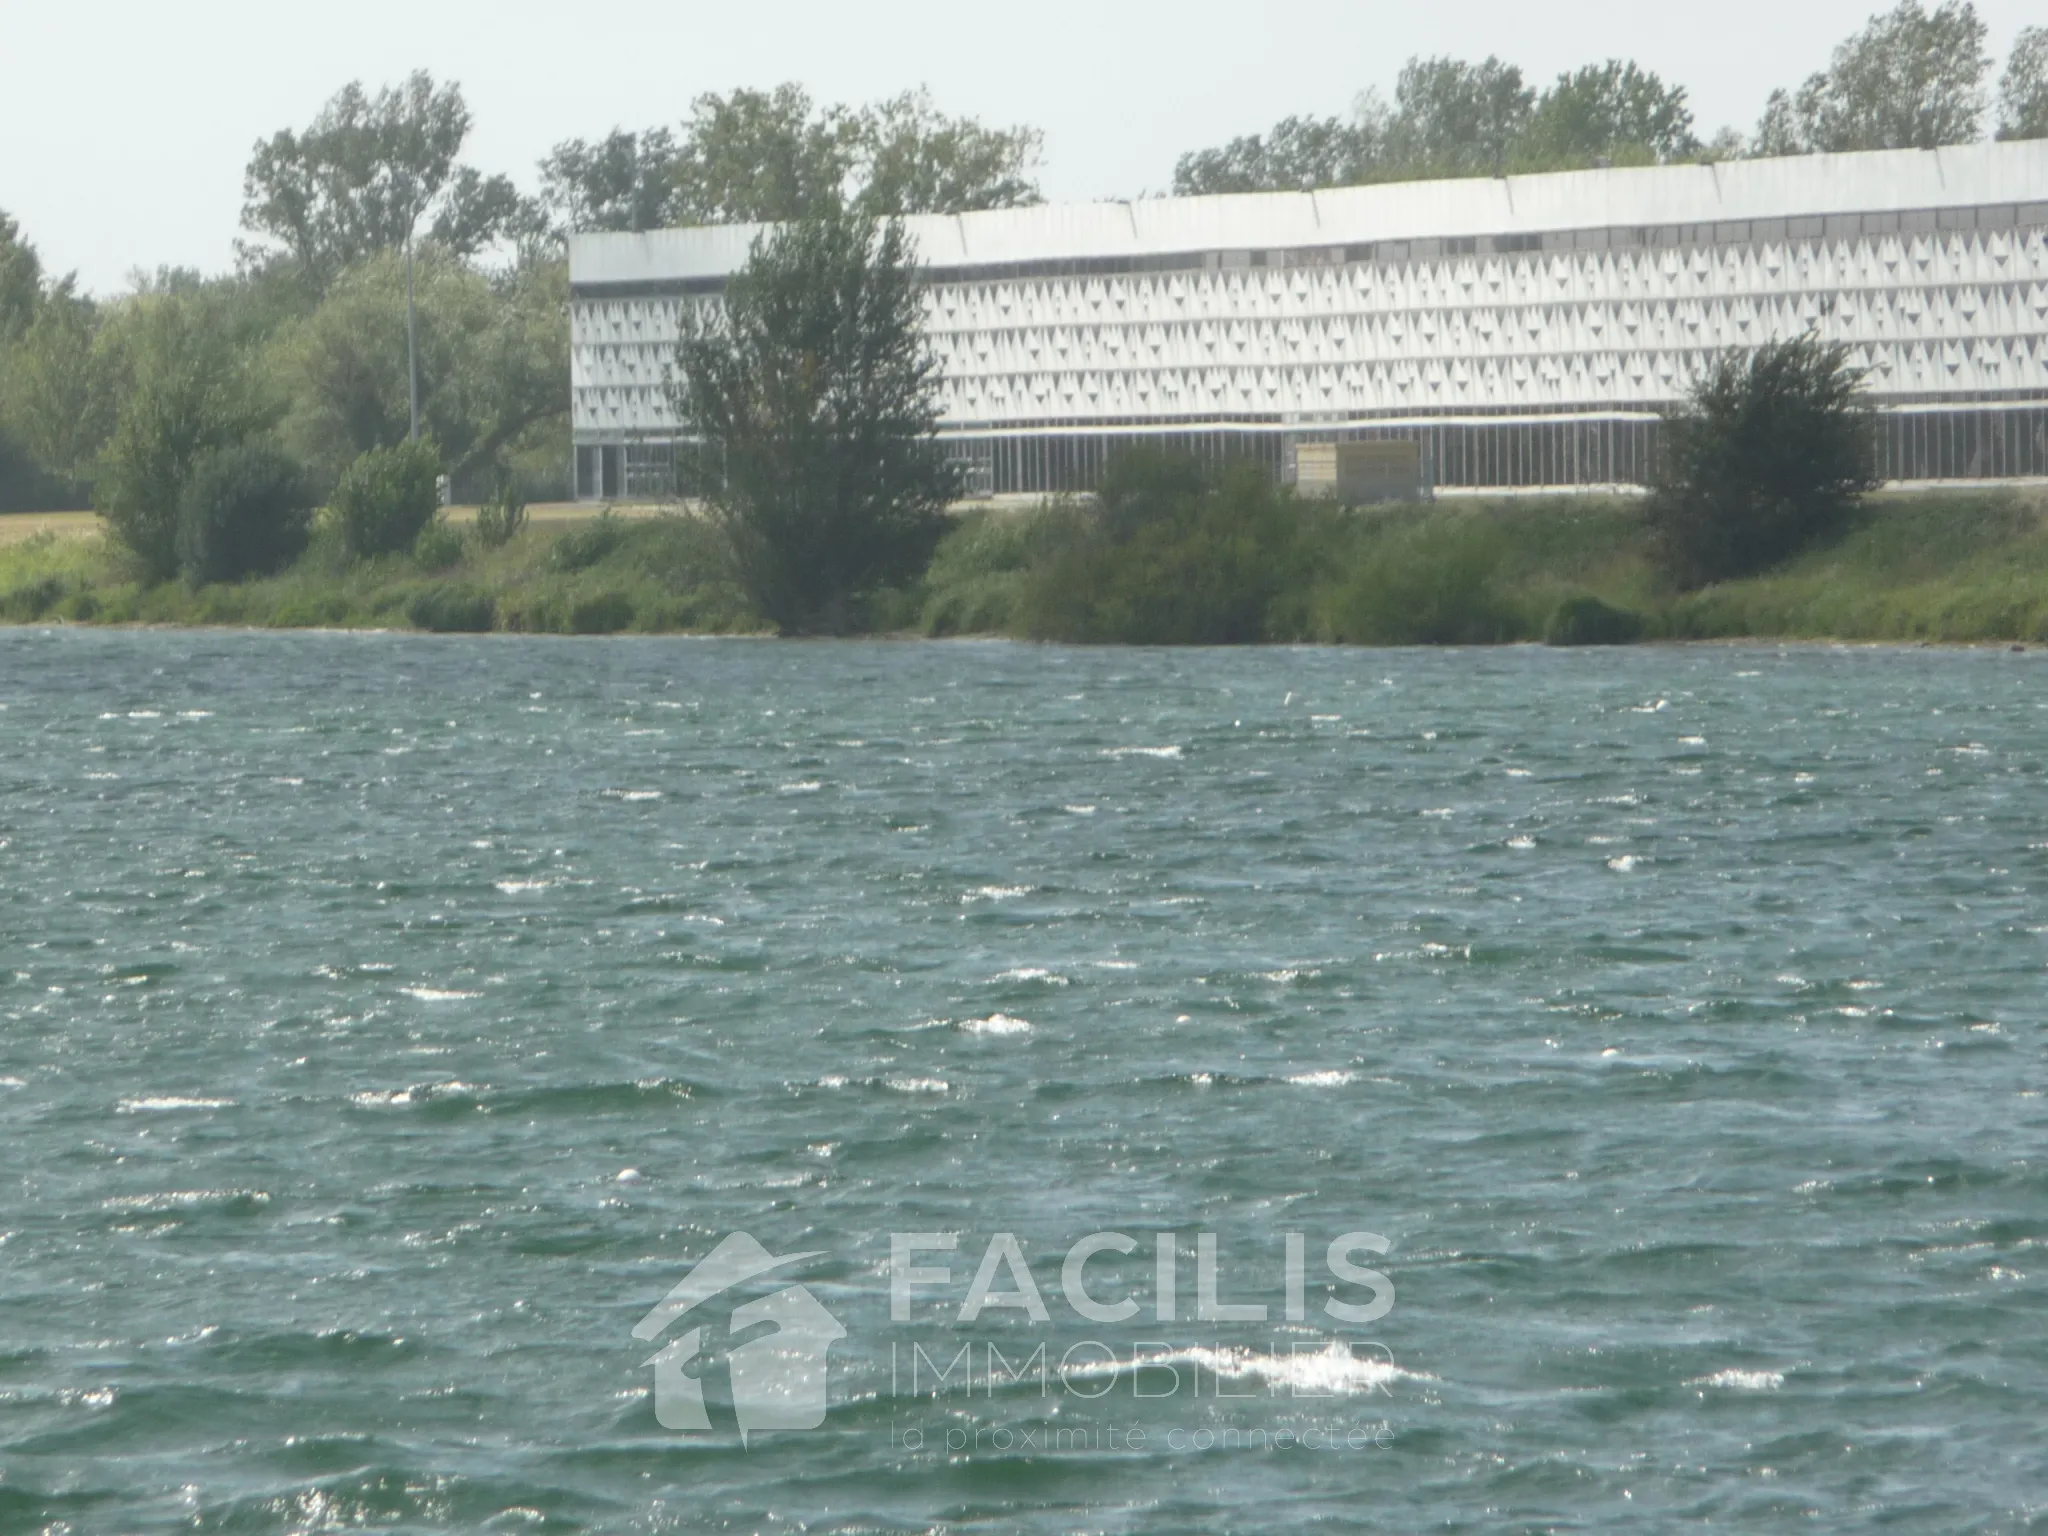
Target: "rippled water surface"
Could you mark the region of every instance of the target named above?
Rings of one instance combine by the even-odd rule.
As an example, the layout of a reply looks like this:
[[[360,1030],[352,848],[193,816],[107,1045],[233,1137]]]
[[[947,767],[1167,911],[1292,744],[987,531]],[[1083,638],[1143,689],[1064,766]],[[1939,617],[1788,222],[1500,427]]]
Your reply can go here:
[[[920,645],[6,631],[0,651],[0,1531],[1100,1531],[1859,1529],[2018,1531],[2048,1527],[2048,1180],[2042,1039],[2048,850],[2048,662],[2031,654],[1747,649],[1161,652]],[[716,1422],[708,1435],[663,1430],[636,1322],[724,1236],[807,1258],[786,1274],[842,1322],[823,1428],[739,1436],[715,1350],[701,1363]],[[905,1395],[912,1349],[1064,1350],[1089,1337],[1154,1364]],[[1325,1322],[1328,1238],[1381,1233],[1396,1306],[1368,1327]],[[955,1314],[993,1234],[1011,1232],[1051,1310]],[[890,1318],[890,1232],[958,1232],[951,1281]],[[1061,1255],[1097,1228],[1135,1240],[1085,1271],[1091,1294],[1142,1300],[1136,1321],[1083,1325],[1062,1297]],[[1222,1301],[1267,1304],[1267,1323],[1199,1318],[1202,1233],[1214,1233]],[[1287,1232],[1307,1235],[1309,1317],[1288,1319],[1280,1259]],[[1154,1244],[1165,1232],[1182,1306],[1159,1319]]]

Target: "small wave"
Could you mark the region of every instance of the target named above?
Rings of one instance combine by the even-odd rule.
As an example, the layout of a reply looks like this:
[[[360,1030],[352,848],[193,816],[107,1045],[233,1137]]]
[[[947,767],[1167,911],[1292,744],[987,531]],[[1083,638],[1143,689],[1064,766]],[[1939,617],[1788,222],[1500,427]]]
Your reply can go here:
[[[1125,960],[1104,960],[1091,962],[1094,968],[1111,971],[1134,971],[1140,968],[1138,963]]]
[[[1313,1087],[1337,1087],[1347,1085],[1356,1080],[1355,1074],[1349,1071],[1328,1069],[1289,1076],[1286,1081],[1294,1086]]]
[[[1064,813],[1085,817],[1095,815],[1098,809],[1095,805],[1073,804],[1062,806]]]
[[[1746,1391],[1773,1391],[1782,1388],[1785,1378],[1783,1372],[1728,1369],[1687,1381],[1687,1385]]]
[[[1033,887],[1020,885],[1014,886],[990,885],[977,888],[961,897],[962,904],[983,900],[996,901],[1015,899],[1029,894]]]
[[[997,982],[1039,982],[1052,986],[1066,986],[1070,984],[1068,978],[1043,967],[1017,967],[1000,973],[991,979]]]
[[[615,799],[624,802],[641,802],[656,801],[663,798],[663,791],[653,790],[607,789],[600,792],[599,798]]]
[[[1432,1376],[1407,1370],[1386,1359],[1355,1356],[1343,1344],[1333,1343],[1319,1351],[1286,1355],[1262,1353],[1248,1348],[1190,1347],[1140,1355],[1131,1360],[1077,1361],[1062,1370],[1063,1377],[1078,1380],[1110,1376],[1135,1369],[1166,1369],[1183,1365],[1207,1371],[1219,1379],[1231,1381],[1251,1380],[1292,1390],[1301,1397],[1352,1396],[1387,1390],[1397,1380],[1436,1381]]]
[[[543,879],[531,880],[505,880],[496,882],[496,889],[505,894],[516,894],[534,892],[550,888],[553,882]]]
[[[419,1084],[396,1090],[367,1090],[350,1095],[350,1102],[360,1108],[400,1108],[454,1101],[473,1104],[488,1090],[460,1080],[453,1080],[439,1083]]]
[[[1537,845],[1536,839],[1532,836],[1520,835],[1507,840],[1505,847],[1513,850],[1520,851],[1533,850]]]
[[[820,792],[824,786],[821,780],[805,780],[786,783],[778,786],[778,792],[784,794],[806,794]]]
[[[997,1036],[1011,1036],[1031,1033],[1034,1027],[1029,1021],[1001,1013],[996,1013],[985,1018],[963,1021],[958,1027],[961,1031],[973,1034]]]
[[[167,1096],[151,1096],[139,1098],[123,1099],[117,1104],[117,1113],[124,1114],[160,1113],[199,1110],[210,1110],[238,1107],[238,1101],[230,1098]]]
[[[402,993],[418,1000],[431,1002],[465,1000],[474,1000],[482,997],[482,993],[474,991],[436,988],[420,986],[400,988]]]
[[[102,1200],[101,1209],[130,1214],[166,1214],[177,1211],[225,1207],[258,1208],[269,1205],[271,1198],[268,1192],[243,1189],[215,1189],[209,1190],[171,1191],[111,1197]]]
[[[1116,759],[1139,756],[1168,760],[1177,760],[1183,756],[1183,748],[1178,745],[1156,747],[1140,746],[1127,746],[1105,749],[1101,755]]]
[[[1606,860],[1606,866],[1609,870],[1619,873],[1629,873],[1638,869],[1643,861],[1634,855],[1623,855]]]
[[[942,1079],[930,1077],[899,1077],[882,1078],[881,1086],[896,1092],[911,1094],[945,1094],[951,1091],[951,1084]]]

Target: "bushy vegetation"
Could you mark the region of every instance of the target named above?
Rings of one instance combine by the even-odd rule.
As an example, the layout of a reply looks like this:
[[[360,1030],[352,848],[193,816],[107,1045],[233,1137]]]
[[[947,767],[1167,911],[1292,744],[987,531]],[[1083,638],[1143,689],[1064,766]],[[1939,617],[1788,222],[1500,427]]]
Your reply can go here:
[[[1554,612],[1544,633],[1545,644],[1563,647],[1619,645],[1632,643],[1643,638],[1645,625],[1641,615],[1614,606],[1591,594],[1582,594],[1563,600]]]
[[[417,628],[443,632],[506,631],[567,634],[686,632],[757,633],[768,627],[740,591],[718,532],[698,519],[676,516],[616,520],[615,541],[602,558],[567,571],[553,556],[557,543],[573,535],[559,523],[542,523],[508,546],[492,549],[461,523],[438,523],[459,551],[453,563],[422,559],[417,548],[361,560],[349,557],[331,511],[317,519],[305,554],[277,574],[201,585],[145,582],[124,549],[110,538],[44,535],[0,545],[0,620],[239,625],[286,628]]]
[[[1874,416],[1860,392],[1861,374],[1849,364],[1847,349],[1808,335],[1721,357],[1664,426],[1649,511],[1667,567],[1683,585],[1694,586],[1750,575],[1783,561],[1843,526],[1861,496],[1877,487]]]
[[[345,553],[355,559],[395,553],[412,547],[434,518],[438,507],[439,457],[430,439],[365,452],[344,473],[330,501]]]
[[[407,617],[416,628],[436,633],[462,633],[489,632],[495,625],[496,603],[491,594],[471,585],[443,582],[421,589],[407,602]]]
[[[499,549],[511,541],[526,525],[528,516],[526,503],[514,480],[506,477],[478,509],[476,527],[477,536],[487,549]]]
[[[1260,640],[1389,644],[1531,641],[1571,644],[1752,637],[1910,641],[2048,641],[2048,498],[2036,493],[1877,494],[1808,550],[1752,577],[1684,591],[1663,572],[1640,498],[1574,497],[1457,501],[1348,511],[1297,501],[1251,480],[1166,467],[1156,483],[1127,490],[1117,518],[1079,501],[980,511],[959,519],[920,579],[874,594],[861,613],[864,629],[1119,642]],[[460,553],[445,569],[411,551],[351,561],[330,513],[316,522],[307,552],[282,572],[235,582],[147,584],[121,547],[101,538],[46,535],[0,545],[0,621],[207,623],[284,627],[379,627],[560,633],[762,632],[773,628],[746,597],[718,529],[690,516],[541,523],[496,550],[461,523],[444,524]],[[1155,602],[1138,574],[1168,569],[1184,582],[1184,596]],[[1246,536],[1223,536],[1221,508],[1250,513]],[[1104,567],[1082,577],[1083,554]]]
[[[1313,508],[1272,485],[1261,467],[1245,462],[1213,473],[1191,458],[1140,450],[1111,464],[1091,510],[1068,509],[1023,584],[1015,624],[1033,638],[1161,644],[1239,644],[1290,637],[1300,631],[1302,615],[1279,610],[1301,591]]]
[[[201,460],[246,441],[264,427],[264,413],[256,400],[247,359],[234,349],[215,306],[196,298],[167,293],[138,306],[130,318],[124,362],[129,380],[118,422],[100,460],[96,490],[98,505],[114,535],[127,547],[146,579],[161,581],[178,574],[179,524],[187,487]]]
[[[307,548],[314,505],[303,468],[271,442],[256,439],[213,452],[198,462],[183,488],[177,532],[177,558],[186,580],[194,586],[273,574],[292,564]]]
[[[904,620],[927,635],[982,633],[1084,641],[1221,641],[1246,635],[1257,612],[1264,640],[1383,644],[1501,643],[1613,644],[1645,639],[1772,637],[1815,639],[1978,641],[2048,639],[2048,501],[2033,493],[1932,493],[1867,497],[1804,551],[1749,577],[1691,589],[1672,579],[1643,499],[1587,496],[1460,500],[1349,511],[1292,503],[1277,491],[1245,491],[1269,501],[1249,524],[1284,532],[1228,541],[1205,537],[1195,508],[1219,491],[1171,487],[1161,500],[1184,510],[1134,519],[1150,536],[1123,536],[1103,514],[1077,503],[972,514],[941,544]],[[1150,596],[1168,569],[1182,582],[1180,598]]]

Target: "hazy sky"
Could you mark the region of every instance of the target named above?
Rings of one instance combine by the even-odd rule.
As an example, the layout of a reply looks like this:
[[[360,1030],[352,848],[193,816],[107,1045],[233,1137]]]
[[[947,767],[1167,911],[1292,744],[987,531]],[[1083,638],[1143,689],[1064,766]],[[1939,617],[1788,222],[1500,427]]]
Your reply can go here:
[[[925,83],[945,110],[1044,129],[1043,190],[1055,200],[1166,190],[1176,156],[1300,112],[1339,113],[1366,86],[1387,92],[1410,54],[1501,55],[1539,84],[1567,67],[1620,55],[1687,85],[1703,137],[1726,123],[1751,129],[1769,90],[1824,65],[1831,47],[1878,8],[1878,0],[1723,0],[1708,6],[1646,0],[1295,0],[1049,0],[993,5],[897,0],[545,3],[534,0],[0,0],[0,207],[17,216],[54,271],[77,270],[90,289],[117,291],[130,270],[176,263],[214,271],[232,265],[247,154],[258,137],[308,121],[334,89],[357,77],[373,88],[421,67],[462,83],[477,123],[465,159],[533,186],[535,161],[559,140],[680,119],[694,94],[797,80],[821,100],[865,101]],[[1993,33],[1994,77],[2018,28],[2044,20],[2042,0],[1976,0]]]

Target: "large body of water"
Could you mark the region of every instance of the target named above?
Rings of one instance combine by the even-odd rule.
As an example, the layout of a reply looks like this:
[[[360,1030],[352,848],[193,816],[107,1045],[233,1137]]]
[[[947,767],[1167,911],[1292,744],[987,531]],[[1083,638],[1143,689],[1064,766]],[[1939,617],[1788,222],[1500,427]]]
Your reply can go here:
[[[2048,662],[2004,653],[1742,649],[1160,652],[1015,647],[8,631],[0,643],[0,1531],[1628,1531],[1642,1529],[2034,1531],[2048,1522],[2048,1070]],[[839,1322],[821,1428],[738,1434],[743,1326],[710,1307],[698,1372],[712,1430],[664,1430],[638,1322],[715,1244],[739,1231],[797,1262],[731,1300],[801,1297]],[[891,1233],[957,1233],[949,1274],[891,1317]],[[1325,1266],[1330,1239],[1376,1232],[1394,1309],[1370,1324],[1331,1320],[1383,1291]],[[1081,1272],[1089,1296],[1140,1303],[1133,1319],[1085,1322],[1062,1291],[1063,1256],[1098,1229],[1131,1239]],[[1045,1316],[995,1243],[992,1307],[963,1322],[968,1287],[998,1233],[1014,1234]],[[1287,1233],[1302,1234],[1305,1316],[1288,1306]],[[1267,1321],[1218,1317],[1202,1301],[1267,1306]],[[1180,1304],[1161,1317],[1159,1236]],[[929,1379],[964,1345],[972,1378]]]

